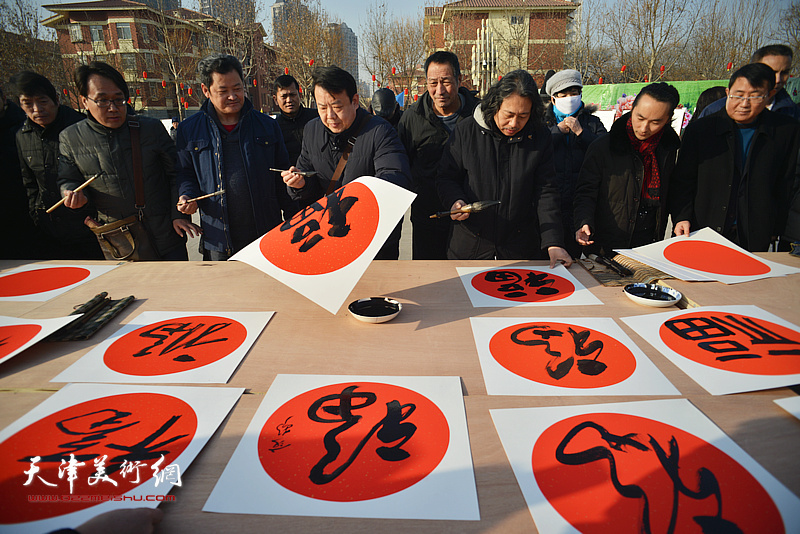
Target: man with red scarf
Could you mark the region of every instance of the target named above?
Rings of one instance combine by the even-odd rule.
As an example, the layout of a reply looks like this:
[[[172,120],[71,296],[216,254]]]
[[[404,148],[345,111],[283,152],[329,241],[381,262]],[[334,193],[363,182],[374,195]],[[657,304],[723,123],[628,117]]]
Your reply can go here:
[[[675,165],[680,139],[670,126],[673,112],[679,101],[678,90],[662,81],[644,87],[634,101],[632,110],[615,121],[609,134],[598,139],[589,146],[579,175],[574,202],[575,237],[579,244],[586,246],[585,252],[611,254],[613,249],[632,248],[648,244],[664,238],[668,213],[666,207],[670,179]]]

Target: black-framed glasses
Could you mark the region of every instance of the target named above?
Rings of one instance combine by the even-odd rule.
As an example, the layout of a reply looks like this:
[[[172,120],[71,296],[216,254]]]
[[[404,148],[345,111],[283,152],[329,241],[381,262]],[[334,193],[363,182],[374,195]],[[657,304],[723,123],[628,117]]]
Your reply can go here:
[[[745,101],[757,103],[764,101],[768,97],[765,95],[755,95],[751,96],[733,95],[729,95],[728,98],[738,102],[743,102]]]
[[[126,102],[126,98],[106,99],[102,99],[96,100],[90,97],[86,97],[87,99],[92,101],[99,107],[104,109],[110,107],[112,103],[118,108],[122,107]]]

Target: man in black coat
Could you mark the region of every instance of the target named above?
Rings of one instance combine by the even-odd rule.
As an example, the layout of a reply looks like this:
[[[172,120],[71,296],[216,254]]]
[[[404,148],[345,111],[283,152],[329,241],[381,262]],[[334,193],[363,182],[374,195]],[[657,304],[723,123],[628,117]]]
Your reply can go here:
[[[281,174],[289,190],[290,196],[305,208],[339,187],[365,175],[382,179],[409,190],[411,185],[408,159],[394,129],[388,122],[369,113],[359,106],[359,97],[356,91],[356,82],[352,75],[339,67],[324,67],[316,69],[313,75],[313,87],[319,118],[309,122],[304,130],[302,149],[297,164]],[[401,225],[399,223],[377,255],[375,259],[398,259]],[[336,182],[332,183],[336,168],[348,143],[352,148],[341,175]],[[303,176],[296,171],[314,171],[313,176]]]
[[[428,90],[403,115],[398,125],[399,136],[408,154],[415,191],[418,195],[411,206],[411,221],[413,226],[412,245],[412,259],[447,259],[447,243],[451,225],[448,219],[430,219],[430,215],[445,210],[436,191],[435,184],[437,169],[445,145],[456,124],[470,117],[479,102],[466,88],[460,86],[462,79],[458,57],[450,51],[438,51],[427,58],[424,65],[426,73]]]
[[[547,82],[546,87],[550,102],[545,112],[545,123],[552,135],[556,175],[561,198],[561,211],[564,235],[566,239],[565,247],[573,258],[579,258],[582,251],[581,247],[572,237],[574,233],[573,222],[573,202],[580,169],[589,145],[599,137],[607,132],[601,120],[593,113],[596,109],[583,103],[581,96],[582,90],[582,76],[577,70],[567,69],[554,74]]]
[[[282,75],[275,79],[274,86],[275,94],[273,98],[280,111],[275,117],[281,130],[286,148],[289,155],[289,161],[291,165],[295,164],[301,152],[304,128],[307,123],[318,116],[315,110],[303,106],[301,102],[298,81],[290,75]]]
[[[662,82],[645,86],[636,97],[631,111],[615,121],[609,134],[597,140],[589,147],[581,169],[574,202],[575,237],[579,244],[589,247],[584,251],[611,254],[614,249],[634,248],[663,239],[668,215],[666,205],[680,140],[670,125],[673,112],[679,101],[678,90]]]
[[[752,63],[737,70],[730,78],[725,109],[697,121],[687,128],[675,175],[674,185],[670,198],[670,210],[675,226],[675,235],[688,235],[690,231],[708,226],[748,251],[767,251],[771,243],[784,232],[794,185],[798,179],[797,159],[800,148],[800,124],[792,119],[765,109],[775,85],[774,73],[770,67],[761,63]]]
[[[59,135],[66,127],[86,119],[84,115],[65,105],[59,106],[56,90],[48,79],[34,72],[23,71],[14,78],[22,109],[28,118],[17,133],[16,139],[23,181],[29,202],[29,213],[39,232],[37,241],[41,249],[41,257],[48,259],[104,259],[94,235],[84,223],[86,217],[94,217],[96,212],[87,206],[73,211],[63,205],[50,214],[45,211],[59,201],[61,196],[57,185],[58,171]]]

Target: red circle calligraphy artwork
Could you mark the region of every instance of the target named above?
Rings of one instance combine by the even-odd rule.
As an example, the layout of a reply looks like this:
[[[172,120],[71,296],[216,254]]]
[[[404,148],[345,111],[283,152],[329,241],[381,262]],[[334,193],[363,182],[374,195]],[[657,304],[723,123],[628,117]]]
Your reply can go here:
[[[89,277],[91,273],[88,269],[76,267],[56,267],[30,270],[11,274],[0,278],[0,297],[15,297],[38,294],[70,286],[79,282]]]
[[[678,240],[667,245],[663,252],[665,258],[669,261],[681,266],[709,273],[730,276],[754,276],[769,273],[771,268],[762,262],[739,251],[718,243],[702,241],[688,241]]]
[[[186,316],[162,321],[145,326],[124,335],[109,346],[103,357],[104,362],[110,369],[123,374],[138,376],[153,376],[171,374],[198,368],[217,361],[229,355],[243,344],[247,336],[247,331],[244,325],[233,319],[219,316]]]
[[[85,509],[102,503],[101,496],[123,495],[144,483],[153,484],[154,463],[160,471],[173,463],[190,443],[197,430],[197,418],[191,406],[176,397],[152,393],[130,393],[105,397],[76,404],[45,417],[19,431],[0,444],[0,493],[3,497],[1,524],[13,524],[45,519]],[[37,500],[29,500],[28,495],[33,495]]]
[[[660,338],[667,346],[681,356],[706,366],[734,372],[758,375],[787,375],[800,373],[800,334],[796,331],[765,320],[734,313],[710,311],[700,311],[681,315],[664,322],[659,329]]]
[[[0,326],[0,359],[12,353],[24,345],[39,333],[42,329],[41,325],[29,324],[23,325],[12,325]]]
[[[379,219],[379,207],[376,197],[368,187],[360,183],[350,183],[334,193],[321,199],[298,213],[288,221],[272,230],[261,239],[260,250],[264,257],[274,265],[288,272],[303,275],[317,275],[333,272],[346,266],[361,256],[372,241],[376,233]]]
[[[314,389],[297,396],[280,407],[271,415],[262,429],[258,441],[259,459],[267,474],[281,486],[300,495],[325,501],[346,502],[361,501],[390,495],[412,486],[430,474],[442,460],[449,445],[449,426],[444,415],[437,405],[417,392],[390,384],[362,382],[330,385]]]
[[[504,300],[522,302],[549,302],[563,299],[573,294],[575,290],[574,284],[565,278],[546,272],[533,270],[508,268],[488,271],[479,273],[472,277],[471,282],[473,287],[478,291],[489,296]]]
[[[508,327],[494,334],[489,345],[491,355],[499,364],[516,375],[542,384],[572,388],[597,388],[609,386],[622,382],[632,375],[636,367],[635,355],[622,343],[608,335],[598,331],[570,324],[554,323],[523,323]]]
[[[537,484],[547,500],[568,523],[584,534],[660,532],[700,533],[709,532],[786,532],[780,514],[769,494],[753,476],[735,460],[703,439],[670,425],[650,419],[631,415],[608,413],[595,413],[575,416],[555,423],[544,431],[532,449],[532,468]]]

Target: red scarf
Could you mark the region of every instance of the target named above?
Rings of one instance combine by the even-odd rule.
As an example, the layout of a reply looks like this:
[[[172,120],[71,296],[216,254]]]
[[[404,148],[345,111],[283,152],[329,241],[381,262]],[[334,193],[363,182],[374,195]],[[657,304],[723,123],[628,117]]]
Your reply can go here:
[[[643,141],[638,139],[635,134],[629,115],[626,125],[627,133],[632,147],[642,155],[644,166],[644,177],[642,191],[642,198],[653,201],[658,201],[660,192],[660,173],[658,163],[655,156],[655,152],[661,138],[665,130],[670,125],[665,125],[660,131]]]

